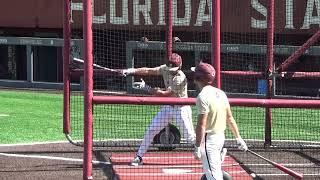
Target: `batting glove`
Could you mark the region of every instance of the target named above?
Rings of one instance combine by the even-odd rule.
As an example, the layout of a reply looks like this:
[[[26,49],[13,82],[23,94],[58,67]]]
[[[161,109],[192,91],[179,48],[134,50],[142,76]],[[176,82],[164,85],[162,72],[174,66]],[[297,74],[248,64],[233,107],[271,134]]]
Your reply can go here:
[[[200,160],[201,158],[201,148],[196,146],[194,148],[194,155],[195,159],[196,159]]]
[[[134,82],[133,84],[133,88],[136,89],[146,91],[146,92],[150,92],[151,88],[149,85],[148,86],[142,78],[141,81],[142,82]]]
[[[127,69],[122,70],[122,72],[121,73],[123,77],[127,77],[126,76],[134,74],[136,71],[136,69],[132,68]]]
[[[243,151],[247,151],[248,149],[248,148],[246,144],[242,138],[236,138],[237,143],[238,145],[238,149],[242,150]]]

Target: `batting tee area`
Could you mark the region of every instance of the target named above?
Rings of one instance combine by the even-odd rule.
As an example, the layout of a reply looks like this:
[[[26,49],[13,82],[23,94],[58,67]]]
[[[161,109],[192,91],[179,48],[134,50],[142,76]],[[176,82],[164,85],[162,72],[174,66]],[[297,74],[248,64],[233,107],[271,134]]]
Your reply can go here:
[[[158,180],[177,179],[175,180],[191,179],[200,180],[203,174],[202,163],[194,158],[193,154],[189,152],[171,152],[167,153],[159,152],[152,152],[147,154],[144,158],[144,165],[135,167],[133,166],[129,166],[130,162],[135,154],[133,153],[112,153],[111,160],[116,177],[120,180],[132,180],[137,179],[146,180],[151,179]],[[224,162],[223,166],[223,170],[228,172],[234,179],[244,179],[242,180],[253,179],[232,157],[227,156]]]

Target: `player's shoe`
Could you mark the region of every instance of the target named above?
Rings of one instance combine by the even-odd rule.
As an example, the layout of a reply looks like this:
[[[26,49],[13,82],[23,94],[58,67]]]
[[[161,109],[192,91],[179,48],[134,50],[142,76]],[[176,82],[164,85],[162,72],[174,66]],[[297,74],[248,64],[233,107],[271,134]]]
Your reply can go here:
[[[137,155],[134,159],[130,164],[132,166],[138,166],[143,164],[143,162],[142,157],[141,157]]]

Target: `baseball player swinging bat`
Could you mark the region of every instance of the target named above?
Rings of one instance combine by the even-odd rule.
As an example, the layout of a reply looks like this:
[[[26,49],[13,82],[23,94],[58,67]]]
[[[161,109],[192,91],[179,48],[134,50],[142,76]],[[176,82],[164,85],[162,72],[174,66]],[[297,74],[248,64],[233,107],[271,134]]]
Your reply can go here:
[[[264,157],[249,149],[246,151],[264,160],[280,170],[287,174],[288,174],[293,177],[298,179],[302,179],[303,178],[303,174],[301,174],[290,169],[282,165],[272,161]]]
[[[98,65],[99,64],[93,64],[93,66],[98,68],[106,70],[112,72],[118,73],[118,71],[114,69],[112,69]],[[84,62],[84,60],[77,58],[74,57],[73,60],[75,61],[83,64]]]

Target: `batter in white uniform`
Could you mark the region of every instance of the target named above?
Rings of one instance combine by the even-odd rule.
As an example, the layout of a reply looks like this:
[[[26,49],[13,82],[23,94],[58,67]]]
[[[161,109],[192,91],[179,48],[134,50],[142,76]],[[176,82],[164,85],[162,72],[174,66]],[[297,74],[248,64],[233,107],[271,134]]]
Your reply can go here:
[[[139,75],[143,76],[148,75],[162,75],[164,81],[165,87],[164,89],[158,88],[151,88],[150,86],[143,84],[140,88],[155,96],[172,97],[187,98],[187,79],[185,75],[181,70],[182,62],[181,56],[176,53],[173,53],[167,63],[157,67],[151,68],[143,67],[145,68],[134,68],[123,70],[122,73],[124,75]],[[169,122],[175,119],[177,124],[188,142],[194,143],[195,138],[195,134],[194,129],[192,122],[192,113],[190,105],[173,105],[164,105],[152,121],[148,129],[140,146],[136,156],[131,163],[134,167],[142,164],[142,159],[144,155],[147,151],[153,140],[154,136],[167,126]]]
[[[240,136],[236,122],[233,117],[227,96],[223,91],[212,86],[215,76],[215,69],[209,64],[200,62],[194,70],[194,82],[201,91],[198,95],[196,103],[198,111],[198,120],[196,130],[196,140],[194,152],[195,159],[201,159],[203,164],[203,169],[207,179],[210,180],[223,180],[222,167],[221,151],[224,145],[226,124],[230,127],[232,132],[235,136],[240,149],[245,151],[248,149],[246,144]]]

